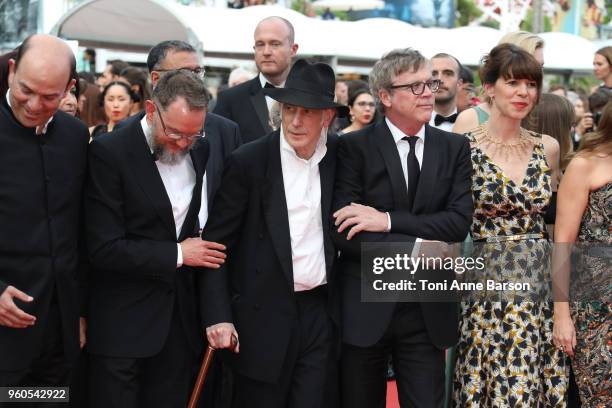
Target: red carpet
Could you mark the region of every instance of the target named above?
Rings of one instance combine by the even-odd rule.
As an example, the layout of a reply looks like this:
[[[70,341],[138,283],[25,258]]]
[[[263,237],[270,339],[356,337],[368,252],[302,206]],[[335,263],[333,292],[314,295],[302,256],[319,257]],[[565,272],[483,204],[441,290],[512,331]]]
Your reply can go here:
[[[387,384],[387,400],[386,407],[389,408],[398,408],[400,407],[397,394],[397,390],[395,381],[388,381]]]

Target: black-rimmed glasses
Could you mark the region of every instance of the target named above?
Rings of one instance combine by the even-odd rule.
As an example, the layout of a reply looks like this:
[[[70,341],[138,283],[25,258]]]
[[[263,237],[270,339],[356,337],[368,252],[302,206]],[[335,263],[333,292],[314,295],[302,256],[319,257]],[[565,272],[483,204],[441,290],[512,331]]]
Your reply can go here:
[[[161,122],[162,128],[166,136],[172,139],[177,141],[182,139],[186,139],[191,142],[203,136],[205,130],[201,129],[197,134],[190,135],[186,135],[175,133],[168,133],[162,116],[161,114],[161,110],[158,105],[154,102],[155,107]]]
[[[437,80],[432,80],[424,82],[416,82],[408,84],[391,85],[390,88],[393,89],[410,89],[414,95],[422,95],[425,89],[426,85],[431,91],[433,93],[437,92],[442,81],[435,79]]]
[[[184,71],[188,71],[193,73],[199,77],[200,79],[204,79],[206,71],[205,71],[204,67],[197,67],[193,68],[185,67],[181,67],[183,68],[171,69],[154,69],[154,71],[161,72],[167,72]]]

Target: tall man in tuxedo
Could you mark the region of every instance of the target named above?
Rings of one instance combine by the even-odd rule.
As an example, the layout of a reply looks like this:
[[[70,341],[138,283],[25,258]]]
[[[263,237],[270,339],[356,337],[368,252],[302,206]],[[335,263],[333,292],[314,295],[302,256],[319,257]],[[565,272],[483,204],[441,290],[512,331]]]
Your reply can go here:
[[[254,33],[254,50],[256,66],[260,72],[258,76],[251,80],[231,88],[219,94],[213,112],[223,116],[238,123],[244,143],[250,142],[269,133],[272,129],[270,123],[270,111],[273,104],[273,98],[264,94],[263,89],[267,87],[283,87],[291,66],[292,59],[297,53],[298,45],[294,41],[294,28],[289,21],[281,17],[274,16],[266,18],[258,23]]]
[[[361,243],[374,242],[402,242],[410,245],[421,240],[455,242],[463,240],[470,225],[473,205],[470,191],[472,167],[467,139],[439,130],[428,125],[432,113],[438,82],[433,80],[430,62],[414,49],[393,50],[376,63],[370,75],[370,86],[384,112],[384,120],[372,126],[340,138],[334,198],[336,233],[333,237],[341,251],[339,271],[342,289],[342,324],[343,344],[341,368],[343,405],[351,408],[384,406],[387,357],[392,353],[401,406],[441,408],[444,389],[444,348],[454,345],[457,341],[458,311],[455,303],[368,303],[360,301],[361,283],[360,267]]]
[[[88,131],[82,123],[58,109],[61,100],[74,84],[70,75],[76,64],[72,50],[61,40],[53,36],[33,35],[23,42],[14,59],[9,60],[8,91],[0,97],[0,386],[66,386],[79,349],[79,290],[77,282],[85,263],[80,250],[81,201],[86,169]]]
[[[219,348],[231,347],[231,336],[238,338],[239,344],[230,358],[236,372],[235,407],[319,407],[328,402],[324,395],[329,379],[327,373],[334,358],[334,334],[338,328],[339,306],[332,266],[336,253],[329,235],[337,137],[326,133],[337,109],[346,114],[346,108],[334,102],[334,72],[327,64],[311,64],[299,59],[291,70],[283,89],[267,89],[266,93],[281,103],[282,127],[257,141],[243,145],[231,155],[207,225],[202,236],[226,245],[228,262],[219,269],[200,271],[201,309],[210,345]]]
[[[450,132],[456,120],[458,114],[457,109],[457,95],[463,82],[460,78],[460,74],[462,66],[456,58],[446,53],[440,53],[433,56],[431,60],[432,74],[434,79],[440,80],[439,88],[435,95],[435,101],[434,112],[429,123],[433,127]]]
[[[117,407],[186,406],[194,361],[201,351],[204,334],[197,317],[193,267],[204,266],[214,267],[223,261],[223,246],[192,237],[197,236],[203,177],[209,153],[207,140],[202,137],[207,101],[204,84],[193,72],[175,71],[163,75],[154,89],[152,99],[145,102],[146,117],[92,141],[90,152],[90,168],[86,198],[88,248],[91,262],[88,333],[90,360],[90,407]]]

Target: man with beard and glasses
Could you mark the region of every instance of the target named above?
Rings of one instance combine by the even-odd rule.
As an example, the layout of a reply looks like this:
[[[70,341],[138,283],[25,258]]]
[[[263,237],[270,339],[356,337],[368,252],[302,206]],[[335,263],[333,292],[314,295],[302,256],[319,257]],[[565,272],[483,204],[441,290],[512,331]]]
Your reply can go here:
[[[140,122],[134,121],[120,129],[95,139],[90,147],[90,169],[86,197],[88,251],[91,262],[89,317],[88,328],[90,363],[90,407],[171,407],[186,406],[191,382],[194,362],[201,352],[204,336],[197,316],[192,267],[216,268],[224,262],[224,246],[194,238],[198,235],[203,179],[209,152],[208,142],[202,135],[208,101],[203,83],[194,72],[179,70],[163,74],[154,90],[152,99],[145,102],[145,115]]]
[[[435,101],[434,112],[428,125],[450,132],[457,117],[457,103],[456,99],[458,90],[462,84],[462,80],[459,77],[461,65],[457,59],[449,54],[439,53],[432,57],[431,62],[433,79],[437,79],[441,81],[437,92],[435,95]]]

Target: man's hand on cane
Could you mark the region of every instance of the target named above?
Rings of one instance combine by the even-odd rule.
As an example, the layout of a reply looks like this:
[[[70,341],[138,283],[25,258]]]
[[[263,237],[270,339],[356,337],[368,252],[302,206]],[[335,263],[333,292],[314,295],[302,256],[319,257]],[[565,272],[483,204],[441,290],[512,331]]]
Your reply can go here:
[[[239,347],[238,334],[233,324],[231,323],[219,323],[214,325],[213,325],[206,328],[206,334],[209,345],[215,349],[223,349],[227,348],[232,349],[232,352],[239,353]]]

